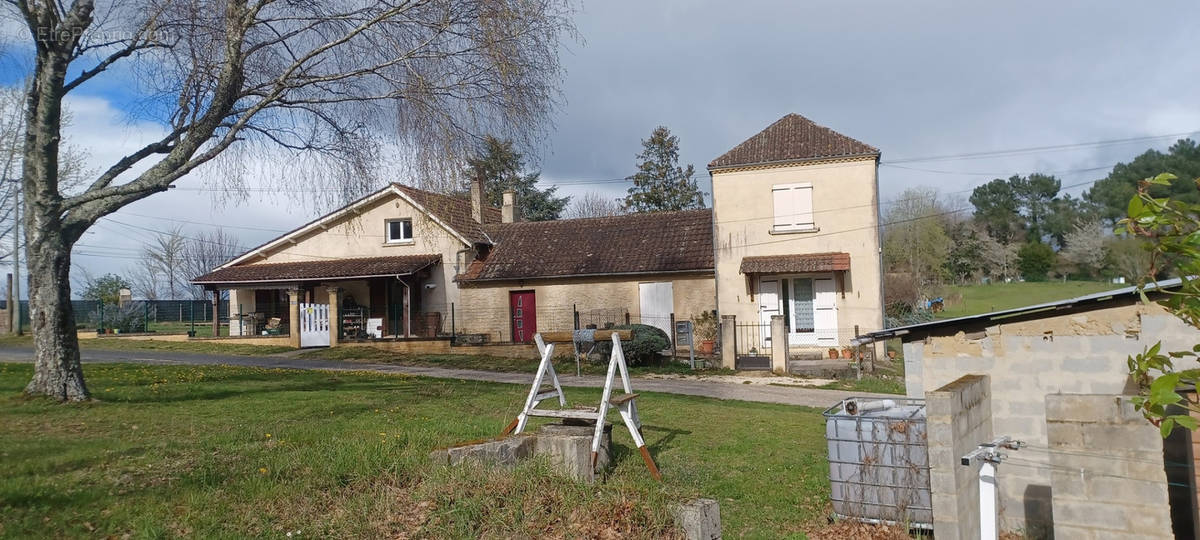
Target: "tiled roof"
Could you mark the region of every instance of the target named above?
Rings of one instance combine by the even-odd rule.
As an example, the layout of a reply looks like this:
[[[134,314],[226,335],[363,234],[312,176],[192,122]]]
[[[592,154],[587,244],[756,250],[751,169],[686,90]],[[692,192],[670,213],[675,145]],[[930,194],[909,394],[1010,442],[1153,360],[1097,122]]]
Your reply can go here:
[[[802,254],[767,256],[759,256],[743,257],[739,271],[744,274],[761,273],[822,272],[845,270],[850,270],[850,257],[848,253],[830,253]]]
[[[487,225],[484,229],[496,243],[484,259],[476,261],[459,277],[459,281],[500,280],[590,275],[698,271],[713,271],[712,214],[709,209],[685,211],[630,214],[625,216]]]
[[[471,202],[469,197],[439,194],[399,184],[392,185],[407,195],[451,228],[473,242],[486,242],[487,238],[480,226],[472,218]],[[501,223],[501,209],[485,205],[483,212],[484,224]]]
[[[405,275],[414,273],[428,266],[440,263],[441,254],[332,259],[297,262],[250,264],[244,264],[215,270],[191,281],[197,284],[228,284],[237,283],[314,281],[347,278]]]
[[[813,122],[805,117],[792,113],[782,118],[714,160],[708,165],[708,169],[714,169],[753,164],[868,155],[879,155],[878,149]]]

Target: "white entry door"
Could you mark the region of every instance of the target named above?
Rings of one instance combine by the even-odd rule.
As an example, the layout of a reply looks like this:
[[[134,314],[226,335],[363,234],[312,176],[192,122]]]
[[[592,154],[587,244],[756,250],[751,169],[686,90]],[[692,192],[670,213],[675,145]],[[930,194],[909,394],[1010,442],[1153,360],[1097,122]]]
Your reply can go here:
[[[671,315],[673,311],[673,288],[671,282],[639,283],[640,323],[653,326],[663,329],[667,336],[672,336]]]
[[[762,337],[762,341],[761,345],[764,349],[769,350],[771,339],[771,331],[770,327],[771,317],[780,314],[780,285],[778,280],[761,280],[759,289],[760,319],[760,333]]]
[[[300,347],[309,347],[330,346],[330,331],[329,308],[328,304],[300,303]]]
[[[838,345],[838,330],[836,300],[836,289],[835,280],[831,278],[818,278],[813,280],[814,294],[813,305],[814,331],[818,344],[834,346]]]

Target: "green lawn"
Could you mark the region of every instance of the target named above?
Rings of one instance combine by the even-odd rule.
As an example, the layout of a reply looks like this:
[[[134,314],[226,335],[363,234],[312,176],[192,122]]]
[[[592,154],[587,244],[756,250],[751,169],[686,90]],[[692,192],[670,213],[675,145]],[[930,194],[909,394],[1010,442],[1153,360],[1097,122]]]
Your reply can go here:
[[[289,347],[279,346],[232,344],[203,341],[186,341],[182,342],[145,340],[139,339],[111,337],[112,338],[79,339],[81,349],[127,350],[142,351],[164,350],[197,353],[251,356],[271,355],[295,350]],[[10,336],[0,337],[0,347],[5,346],[33,347],[32,336],[28,334],[21,336]]]
[[[345,346],[309,351],[301,354],[300,358],[332,360],[352,362],[375,363],[483,370],[487,371],[535,373],[541,360],[531,353],[529,357],[513,358],[468,354],[423,354],[419,355],[398,353],[377,348],[360,346]],[[734,370],[715,368],[691,370],[686,360],[681,362],[664,361],[662,365],[630,366],[629,370],[631,375],[655,373],[660,374],[666,373],[718,375],[734,374]],[[601,363],[584,362],[580,367],[583,374],[603,375],[607,372],[608,360]],[[561,374],[574,374],[576,370],[575,360],[568,358],[559,358],[554,361],[555,370]]]
[[[1119,288],[1122,286],[1106,282],[1072,281],[1051,281],[1047,282],[1023,282],[1001,283],[961,286],[948,286],[944,295],[946,308],[935,316],[942,319],[974,315],[1070,298]]]
[[[516,413],[527,389],[521,386],[364,373],[302,372],[254,368],[89,364],[85,369],[97,402],[66,406],[18,395],[32,373],[28,364],[0,364],[0,452],[6,471],[0,478],[0,537],[121,536],[283,536],[290,532],[304,536],[377,537],[405,534],[421,537],[663,536],[670,533],[667,503],[697,494],[719,499],[725,535],[775,538],[823,524],[829,503],[822,416],[814,409],[649,393],[640,399],[645,435],[665,477],[661,484],[651,481],[625,432],[614,429],[615,468],[606,482],[592,487],[553,477],[543,461],[533,461],[511,473],[432,466],[426,455],[434,447],[495,435]],[[572,404],[598,400],[599,390],[570,388]]]

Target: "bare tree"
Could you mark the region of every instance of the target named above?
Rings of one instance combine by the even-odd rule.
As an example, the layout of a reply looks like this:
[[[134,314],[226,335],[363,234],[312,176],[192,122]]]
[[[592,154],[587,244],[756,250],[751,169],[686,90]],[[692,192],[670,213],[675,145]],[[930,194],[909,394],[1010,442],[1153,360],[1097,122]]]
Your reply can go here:
[[[202,231],[194,237],[188,239],[184,249],[183,264],[183,277],[188,281],[211,271],[216,267],[229,261],[241,254],[245,250],[232,235],[226,233],[224,229],[218,228],[209,231]],[[205,300],[205,289],[194,285],[190,287],[191,297],[197,300]]]
[[[154,240],[144,246],[142,252],[143,266],[149,270],[149,275],[157,278],[160,284],[157,290],[162,292],[167,300],[175,300],[180,299],[189,287],[189,279],[185,271],[185,255],[187,244],[187,240],[183,235],[180,228],[176,227],[167,232],[158,234]]]
[[[35,63],[26,100],[22,179],[35,355],[35,374],[25,392],[65,400],[88,400],[70,303],[70,249],[96,220],[138,200],[163,191],[190,172],[231,150],[239,157],[288,153],[284,164],[313,164],[309,174],[279,175],[296,181],[312,181],[347,196],[366,188],[377,160],[391,148],[403,149],[405,160],[445,185],[455,186],[454,170],[482,135],[489,132],[530,145],[544,134],[557,101],[561,72],[558,54],[561,37],[573,34],[570,0],[390,0],[355,2],[348,0],[113,0],[98,7],[96,0],[6,0],[26,28]],[[130,90],[146,98],[144,113],[163,125],[162,137],[114,162],[77,195],[63,194],[59,172],[63,101],[66,96],[119,64],[138,75]],[[242,159],[228,159],[228,188],[240,185]]]
[[[155,267],[144,262],[131,267],[124,271],[123,275],[128,276],[132,293],[135,297],[147,300],[160,300],[160,288],[162,281]]]
[[[568,219],[613,216],[624,214],[624,208],[618,199],[605,196],[595,191],[572,198],[571,203],[566,209],[563,217]]]

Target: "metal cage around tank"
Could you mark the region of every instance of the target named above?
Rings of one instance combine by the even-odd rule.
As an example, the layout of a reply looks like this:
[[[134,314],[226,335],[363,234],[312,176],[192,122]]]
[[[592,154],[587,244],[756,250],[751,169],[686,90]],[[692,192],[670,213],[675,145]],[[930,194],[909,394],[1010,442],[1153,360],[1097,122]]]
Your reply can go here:
[[[832,507],[836,517],[874,523],[900,524],[911,528],[932,529],[933,519],[932,512],[925,407],[924,400],[898,397],[892,399],[862,398],[846,398],[825,411]]]

